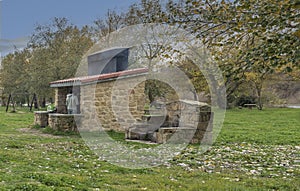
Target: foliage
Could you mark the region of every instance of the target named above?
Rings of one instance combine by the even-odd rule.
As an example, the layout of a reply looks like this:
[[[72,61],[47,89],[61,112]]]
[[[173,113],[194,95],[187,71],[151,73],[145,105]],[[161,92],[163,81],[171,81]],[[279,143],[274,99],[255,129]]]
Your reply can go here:
[[[299,70],[299,49],[300,45],[299,30],[299,4],[296,0],[274,1],[267,0],[259,1],[238,0],[236,1],[219,1],[211,0],[207,1],[191,0],[186,0],[184,5],[171,6],[172,14],[171,21],[179,24],[202,39],[204,44],[210,49],[215,59],[219,64],[226,78],[227,94],[229,96],[236,91],[238,87],[245,79],[245,72],[250,72],[258,74],[263,70],[266,73],[277,71],[278,72],[290,72],[294,70]]]
[[[243,106],[245,104],[255,104],[255,102],[256,102],[254,97],[250,96],[242,95],[237,99],[236,104],[236,106]]]
[[[261,1],[250,1],[246,0],[228,1],[215,1],[213,0],[207,1],[187,0],[185,9],[186,17],[183,24],[198,36],[203,38],[205,43],[215,46],[225,47],[226,50],[233,49],[237,49],[242,51],[237,55],[245,55],[244,60],[247,61],[259,59],[264,59],[264,61],[271,61],[274,65],[279,66],[283,64],[288,64],[291,62],[299,64],[299,37],[295,34],[299,29],[299,10],[297,6],[297,1],[293,0],[277,1],[271,1],[267,0]],[[249,47],[244,50],[243,47]],[[250,46],[255,43],[254,47]]]
[[[69,78],[74,76],[77,68],[81,60],[82,55],[84,54],[93,43],[91,39],[91,35],[87,27],[79,29],[75,26],[70,25],[65,18],[54,18],[52,25],[37,26],[30,45],[34,50],[32,54],[32,58],[30,59],[31,65],[31,92],[35,92],[39,95],[45,97],[50,94],[49,82],[61,79]]]
[[[29,44],[24,50],[15,52],[5,56],[2,62],[1,77],[1,85],[4,89],[4,93],[8,94],[25,93],[32,95],[36,93],[40,99],[49,98],[53,96],[52,91],[49,87],[49,82],[61,79],[69,78],[74,76],[78,65],[82,56],[93,43],[89,29],[86,26],[80,29],[68,23],[68,20],[64,18],[54,18],[51,24],[47,25],[39,25],[37,26]]]
[[[28,59],[30,56],[30,52],[27,48],[23,50],[8,54],[2,61],[2,67],[0,71],[1,81],[0,80],[1,85],[0,86],[4,87],[3,91],[2,93],[7,95],[8,98],[8,94],[12,94],[12,97],[14,101],[22,102],[23,103],[29,99],[28,94],[28,90],[29,84],[25,82],[30,78],[29,71],[28,73],[29,67]]]
[[[142,0],[138,3],[132,4],[126,12],[118,13],[113,10],[109,10],[104,18],[97,19],[91,27],[85,26],[81,28],[70,24],[66,18],[54,18],[50,24],[44,25],[37,25],[29,44],[24,50],[13,53],[4,57],[0,76],[2,85],[5,94],[17,92],[25,92],[30,94],[37,93],[40,100],[52,96],[52,92],[49,88],[49,81],[73,77],[81,57],[95,41],[112,32],[131,25],[146,23],[163,23],[175,26],[182,27],[199,38],[210,52],[223,72],[228,98],[238,91],[240,86],[246,82],[252,84],[252,88],[257,92],[258,100],[263,96],[262,86],[271,74],[280,75],[288,73],[294,78],[298,78],[300,69],[299,60],[300,35],[299,4],[298,0],[265,0],[261,1],[253,0],[238,0],[234,1],[218,0],[184,0],[176,1],[170,0],[166,2],[159,0]],[[193,82],[197,90],[208,92],[206,83],[201,73],[186,63],[179,65]],[[155,54],[144,54],[150,60],[158,56],[172,56],[169,46],[152,46],[145,51],[148,53],[155,49]],[[155,90],[155,85],[149,88]],[[261,108],[262,102],[258,101]],[[149,67],[151,72],[152,63]]]

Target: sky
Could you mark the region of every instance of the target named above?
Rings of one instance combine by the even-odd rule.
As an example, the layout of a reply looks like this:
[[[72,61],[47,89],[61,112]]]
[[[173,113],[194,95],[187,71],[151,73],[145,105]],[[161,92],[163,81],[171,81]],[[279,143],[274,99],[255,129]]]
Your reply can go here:
[[[109,9],[119,11],[126,11],[130,5],[140,1],[138,0],[0,0],[0,51],[2,55],[13,50],[14,46],[21,48],[25,46],[28,41],[29,37],[33,34],[35,26],[38,24],[48,24],[53,17],[66,17],[71,23],[80,27],[84,25],[90,25],[98,18],[103,18]]]

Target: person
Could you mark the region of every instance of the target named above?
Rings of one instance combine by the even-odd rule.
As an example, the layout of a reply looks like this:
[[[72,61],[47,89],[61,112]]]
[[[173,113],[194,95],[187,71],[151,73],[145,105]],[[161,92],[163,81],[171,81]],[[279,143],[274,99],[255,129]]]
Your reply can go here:
[[[66,99],[66,103],[68,114],[76,114],[77,112],[78,100],[77,96],[72,93],[72,91],[70,91],[69,95],[68,93]]]

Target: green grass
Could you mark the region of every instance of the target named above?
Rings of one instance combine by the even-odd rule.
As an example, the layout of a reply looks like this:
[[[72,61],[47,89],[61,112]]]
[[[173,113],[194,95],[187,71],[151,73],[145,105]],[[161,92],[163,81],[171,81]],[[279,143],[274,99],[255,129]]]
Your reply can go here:
[[[137,170],[122,168],[101,160],[85,144],[79,135],[58,133],[47,128],[33,134],[34,131],[21,131],[21,129],[31,126],[33,121],[33,114],[24,109],[13,113],[5,113],[5,108],[0,108],[0,190],[139,190],[265,190],[300,190],[300,163],[297,162],[300,158],[300,110],[294,109],[267,109],[262,111],[245,109],[241,110],[229,110],[226,114],[224,126],[214,146],[204,154],[197,153],[197,145],[190,146],[166,165],[148,169],[141,169]],[[108,132],[110,136],[123,144],[140,148],[145,146],[137,143],[130,143],[123,141],[123,134]]]
[[[300,109],[288,109],[284,108],[276,109],[270,109],[268,108],[261,111],[255,109],[251,110],[247,109],[238,109],[228,110],[226,113],[224,125],[221,133],[218,138],[218,143],[226,142],[227,143],[233,143],[248,142],[260,144],[281,144],[288,145],[286,144],[296,145],[300,145]]]

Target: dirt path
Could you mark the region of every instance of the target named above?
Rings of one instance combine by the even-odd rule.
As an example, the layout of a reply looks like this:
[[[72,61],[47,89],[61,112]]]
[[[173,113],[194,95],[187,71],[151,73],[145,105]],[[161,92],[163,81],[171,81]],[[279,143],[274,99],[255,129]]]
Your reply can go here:
[[[43,133],[39,130],[30,128],[23,128],[19,129],[19,132],[24,133],[25,133],[36,136],[50,138],[62,138],[62,136],[54,135]]]

